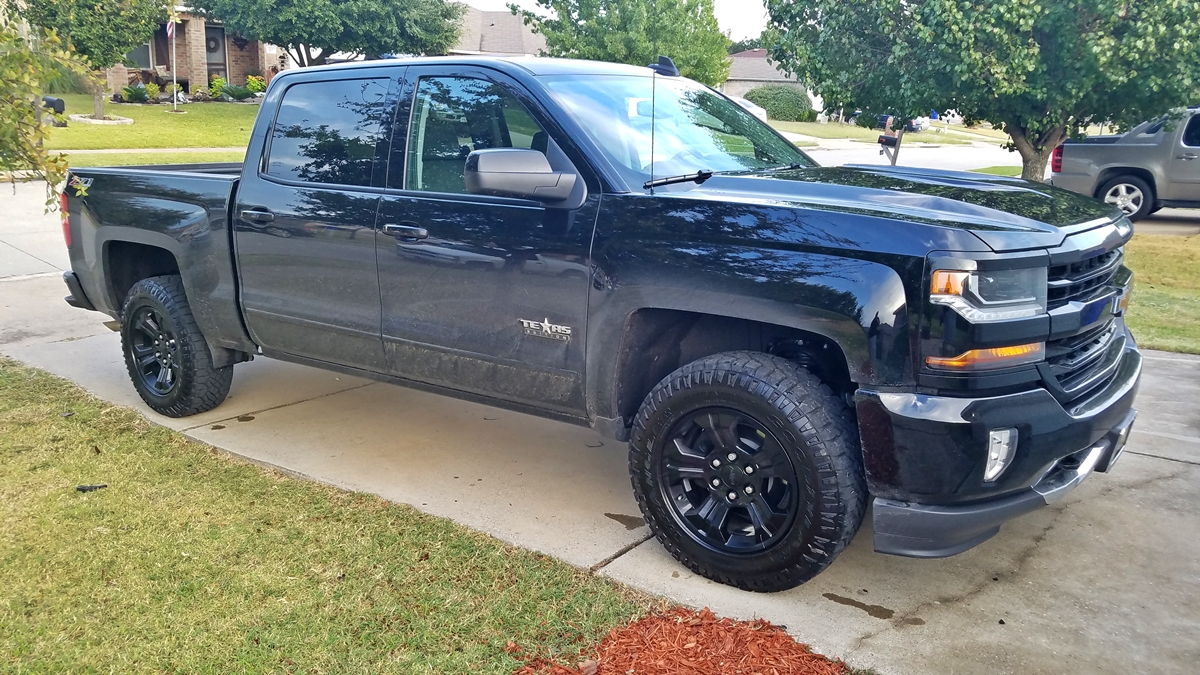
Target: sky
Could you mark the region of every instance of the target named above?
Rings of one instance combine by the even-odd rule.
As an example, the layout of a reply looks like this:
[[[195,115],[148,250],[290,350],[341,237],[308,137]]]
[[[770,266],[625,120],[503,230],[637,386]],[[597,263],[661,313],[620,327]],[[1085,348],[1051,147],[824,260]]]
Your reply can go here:
[[[734,41],[750,37],[757,37],[765,26],[766,20],[764,4],[753,0],[714,0],[714,12],[722,31],[727,32]],[[466,4],[484,11],[503,11],[507,9],[506,5],[510,0],[462,0]],[[531,7],[536,3],[532,0],[515,0],[519,5]]]

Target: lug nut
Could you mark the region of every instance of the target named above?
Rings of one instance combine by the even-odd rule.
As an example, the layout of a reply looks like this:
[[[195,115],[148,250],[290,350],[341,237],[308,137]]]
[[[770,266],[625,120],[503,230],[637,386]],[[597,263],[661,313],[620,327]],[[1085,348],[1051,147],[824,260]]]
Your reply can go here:
[[[711,482],[712,486],[715,487],[719,487],[721,482],[718,478],[713,478]]]
[[[734,453],[729,453],[727,456],[727,460],[731,462],[732,462],[736,461],[737,457],[738,456]]]
[[[721,462],[717,459],[713,459],[711,463],[711,464],[714,468],[718,468],[721,464]]]
[[[754,493],[754,489],[753,486],[746,486],[744,489],[745,494],[750,495]]]
[[[748,475],[753,474],[755,470],[754,466],[747,466],[745,469],[745,473]]]
[[[728,494],[728,500],[733,501],[737,499],[737,495],[736,492],[730,491]]]

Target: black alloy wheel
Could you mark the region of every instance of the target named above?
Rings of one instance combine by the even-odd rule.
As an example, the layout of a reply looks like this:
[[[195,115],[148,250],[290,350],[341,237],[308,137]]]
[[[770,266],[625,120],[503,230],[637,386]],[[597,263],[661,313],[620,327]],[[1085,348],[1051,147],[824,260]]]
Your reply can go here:
[[[232,382],[233,365],[214,366],[211,351],[191,311],[182,279],[177,275],[163,275],[140,280],[133,284],[126,297],[121,315],[122,348],[128,373],[140,397],[153,410],[169,417],[184,417],[213,409],[226,398]]]
[[[168,397],[179,384],[181,372],[179,341],[157,310],[151,307],[141,306],[132,318],[130,338],[128,342],[129,357],[136,365],[136,372],[143,386],[158,396]]]
[[[804,583],[827,568],[851,540],[862,522],[868,495],[855,421],[843,398],[802,366],[772,354],[744,351],[719,353],[688,363],[665,377],[646,396],[631,429],[629,467],[635,497],[650,529],[671,555],[697,574],[747,590],[766,592],[788,589]]]
[[[799,509],[802,488],[791,460],[778,441],[761,423],[745,414],[728,408],[704,408],[690,414],[676,424],[669,433],[659,464],[659,481],[665,503],[670,504],[677,522],[696,541],[717,551],[734,554],[756,553],[771,548],[790,528]]]

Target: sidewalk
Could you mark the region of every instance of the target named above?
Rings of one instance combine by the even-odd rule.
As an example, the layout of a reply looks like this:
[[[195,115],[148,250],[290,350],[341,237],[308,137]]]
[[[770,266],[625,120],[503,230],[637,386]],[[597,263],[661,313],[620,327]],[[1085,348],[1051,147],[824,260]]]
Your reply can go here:
[[[1149,352],[1139,402],[1142,413],[1123,459],[1112,474],[1094,476],[1064,501],[1006,524],[998,536],[966,554],[942,560],[914,560],[874,554],[869,523],[830,569],[805,586],[777,595],[747,593],[697,577],[671,559],[649,535],[630,492],[624,447],[584,429],[475,404],[262,358],[237,366],[230,398],[215,411],[187,419],[167,419],[144,408],[127,379],[118,336],[103,325],[109,317],[68,307],[59,272],[68,265],[56,214],[42,215],[42,184],[0,188],[0,286],[0,352],[69,379],[105,400],[135,408],[149,419],[238,455],[343,488],[375,493],[677,601],[738,618],[767,617],[819,651],[887,675],[1116,672],[1191,673],[1200,654],[1200,553],[1194,505],[1200,502],[1200,421],[1193,402],[1200,398],[1200,357]]]

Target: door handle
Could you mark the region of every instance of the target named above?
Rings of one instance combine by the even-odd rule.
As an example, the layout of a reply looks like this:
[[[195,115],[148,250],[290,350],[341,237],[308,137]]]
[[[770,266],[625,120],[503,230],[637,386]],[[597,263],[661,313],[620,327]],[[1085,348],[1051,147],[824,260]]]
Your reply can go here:
[[[263,223],[266,222],[272,222],[275,218],[274,214],[269,211],[261,210],[244,210],[240,212],[240,218],[247,221]]]
[[[1182,160],[1188,161],[1197,159],[1200,155],[1192,153],[1185,153],[1176,157]]]
[[[428,238],[428,231],[424,228],[408,224],[400,224],[388,223],[383,226],[383,234],[401,239],[416,240]]]

